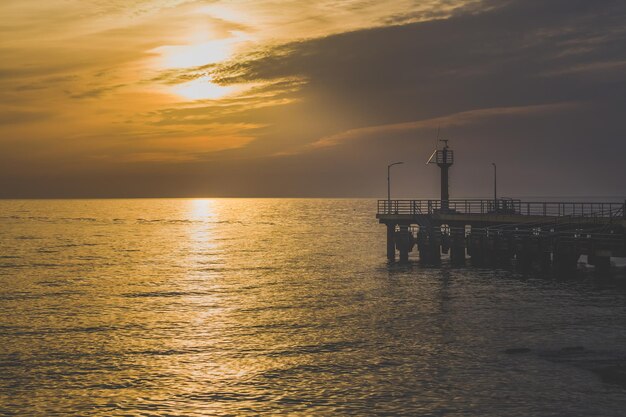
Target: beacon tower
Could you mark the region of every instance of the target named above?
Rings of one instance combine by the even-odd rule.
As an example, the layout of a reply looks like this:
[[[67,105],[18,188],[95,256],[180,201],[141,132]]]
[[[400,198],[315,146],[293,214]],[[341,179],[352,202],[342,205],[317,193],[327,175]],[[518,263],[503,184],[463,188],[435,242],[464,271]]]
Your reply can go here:
[[[436,163],[441,171],[441,202],[440,206],[442,212],[449,211],[449,168],[454,164],[454,155],[453,150],[449,148],[447,140],[438,139],[437,147],[429,159],[427,163]],[[443,144],[443,147],[439,148],[440,144]]]

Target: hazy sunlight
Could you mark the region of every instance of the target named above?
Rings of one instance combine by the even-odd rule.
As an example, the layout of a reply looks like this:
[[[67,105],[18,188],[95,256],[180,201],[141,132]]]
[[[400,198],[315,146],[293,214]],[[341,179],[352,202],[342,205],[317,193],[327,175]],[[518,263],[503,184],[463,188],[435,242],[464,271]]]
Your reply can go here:
[[[205,76],[195,80],[172,87],[174,93],[187,99],[192,100],[197,100],[208,99],[212,100],[221,98],[238,90],[238,87],[234,86],[221,86],[213,83],[210,77]]]

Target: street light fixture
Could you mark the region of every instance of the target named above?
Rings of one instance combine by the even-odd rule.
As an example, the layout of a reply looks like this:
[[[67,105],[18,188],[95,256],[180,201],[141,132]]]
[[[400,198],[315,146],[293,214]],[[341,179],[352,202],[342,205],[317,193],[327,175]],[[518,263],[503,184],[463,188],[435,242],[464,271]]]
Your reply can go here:
[[[390,175],[391,167],[395,165],[403,164],[403,162],[396,162],[389,164],[387,167],[387,192],[388,196],[387,203],[388,201],[387,208],[388,213],[391,213],[391,203],[390,182]]]
[[[494,199],[494,208],[496,212],[498,211],[497,202],[497,167],[495,163],[492,163],[494,170],[494,183],[493,187]]]

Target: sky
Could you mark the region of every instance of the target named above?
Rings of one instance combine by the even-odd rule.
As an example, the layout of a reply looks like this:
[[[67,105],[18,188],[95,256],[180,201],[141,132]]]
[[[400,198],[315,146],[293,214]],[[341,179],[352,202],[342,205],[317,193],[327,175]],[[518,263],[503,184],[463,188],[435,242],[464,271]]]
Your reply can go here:
[[[0,10],[0,198],[133,197],[385,197],[387,163],[404,161],[393,168],[392,192],[395,197],[435,198],[439,189],[437,166],[424,164],[435,147],[438,133],[454,148],[456,163],[451,169],[451,198],[491,196],[494,162],[498,167],[498,194],[511,197],[544,196],[626,196],[626,2],[619,0],[310,0],[2,0]]]

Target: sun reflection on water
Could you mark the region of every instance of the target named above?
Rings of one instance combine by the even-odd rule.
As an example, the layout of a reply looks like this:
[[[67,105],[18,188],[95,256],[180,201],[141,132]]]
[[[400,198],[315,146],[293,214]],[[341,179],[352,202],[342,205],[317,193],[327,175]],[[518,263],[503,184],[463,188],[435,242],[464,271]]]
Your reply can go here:
[[[187,248],[185,258],[186,258],[189,272],[194,275],[204,276],[206,271],[217,270],[216,265],[221,263],[219,256],[220,252],[218,248],[217,237],[215,233],[215,225],[219,221],[216,204],[216,200],[206,199],[193,199],[188,201],[186,217],[190,222],[187,232],[187,238],[184,244]]]
[[[205,220],[211,218],[215,216],[215,200],[207,199],[193,199],[189,201],[190,206],[189,214],[190,218],[194,220]]]

